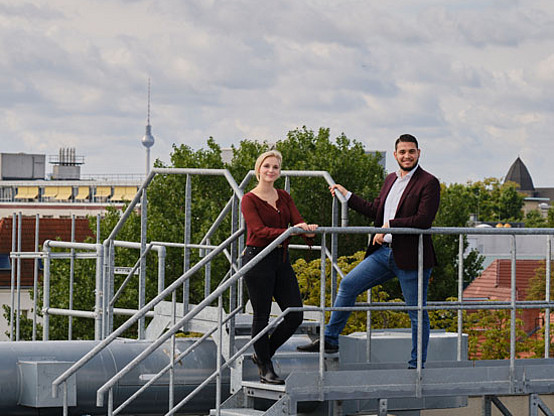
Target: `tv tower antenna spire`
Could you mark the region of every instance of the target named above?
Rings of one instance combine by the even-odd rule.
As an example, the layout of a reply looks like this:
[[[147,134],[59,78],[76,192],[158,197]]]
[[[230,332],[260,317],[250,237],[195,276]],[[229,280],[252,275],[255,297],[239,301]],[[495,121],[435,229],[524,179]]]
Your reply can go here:
[[[151,132],[150,117],[150,76],[148,79],[148,93],[147,116],[147,122],[145,134],[141,141],[146,150],[146,175],[148,175],[150,171],[150,149],[154,144],[155,140]]]

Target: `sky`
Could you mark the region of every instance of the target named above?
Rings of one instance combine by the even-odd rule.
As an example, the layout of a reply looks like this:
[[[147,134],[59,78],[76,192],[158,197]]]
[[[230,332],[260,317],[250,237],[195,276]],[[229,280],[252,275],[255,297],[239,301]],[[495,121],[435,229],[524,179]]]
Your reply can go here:
[[[554,187],[554,134],[554,0],[397,0],[385,1],[347,0],[0,0],[0,152],[56,155],[60,147],[72,147],[85,158],[82,173],[145,173],[145,151],[141,144],[148,115],[148,78],[151,83],[150,121],[155,141],[150,157],[168,163],[173,144],[204,149],[210,136],[223,148],[238,145],[241,139],[276,141],[285,138],[288,131],[303,127],[316,131],[321,127],[329,128],[333,138],[343,134],[364,144],[367,150],[387,151],[387,169],[394,169],[393,142],[400,134],[411,133],[420,140],[421,166],[448,184],[504,177],[518,155],[526,165],[537,187]]]

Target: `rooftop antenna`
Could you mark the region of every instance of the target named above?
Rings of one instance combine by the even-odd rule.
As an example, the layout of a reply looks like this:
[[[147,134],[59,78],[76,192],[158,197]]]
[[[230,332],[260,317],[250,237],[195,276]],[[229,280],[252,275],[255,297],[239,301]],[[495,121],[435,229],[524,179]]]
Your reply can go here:
[[[150,76],[148,79],[148,97],[147,118],[147,122],[145,134],[141,140],[142,144],[146,149],[146,177],[150,173],[150,149],[154,144],[155,140],[151,132],[150,117]]]

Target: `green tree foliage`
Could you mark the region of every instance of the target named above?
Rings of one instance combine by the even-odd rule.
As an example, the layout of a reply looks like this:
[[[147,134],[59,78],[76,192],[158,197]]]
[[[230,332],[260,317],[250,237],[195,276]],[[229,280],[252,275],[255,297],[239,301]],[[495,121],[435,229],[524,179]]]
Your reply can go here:
[[[544,301],[546,296],[546,268],[544,264],[535,270],[535,274],[533,276],[529,281],[529,287],[528,285],[526,300],[537,300]],[[551,278],[550,295],[550,299],[554,299],[554,262],[551,265],[550,280]]]
[[[284,155],[283,170],[327,170],[334,180],[366,199],[370,200],[377,196],[384,178],[384,172],[379,163],[381,155],[367,155],[362,144],[343,135],[331,140],[329,129],[322,128],[315,132],[304,127],[289,132],[285,139],[277,142],[274,146]],[[443,186],[441,204],[435,226],[465,226],[470,212],[479,212],[483,219],[494,218],[503,219],[520,218],[521,198],[512,185],[490,179],[472,184]],[[157,175],[148,189],[148,241],[183,242],[185,223],[185,192],[187,177],[183,175]],[[243,139],[237,147],[233,147],[233,158],[227,165],[222,160],[220,147],[210,138],[205,149],[194,150],[187,145],[174,145],[168,165],[157,160],[156,167],[228,169],[239,184],[252,168],[258,155],[273,145]],[[199,243],[233,194],[224,176],[191,175],[191,242]],[[291,182],[291,193],[301,213],[307,221],[326,226],[330,225],[332,200],[327,185],[322,178],[304,178],[292,177]],[[456,294],[458,242],[456,236],[437,236],[435,242],[439,264],[434,271],[430,288],[430,299],[442,300]],[[295,255],[302,259],[295,264],[307,303],[319,304],[319,260],[308,261],[315,255],[302,252]],[[81,260],[76,262],[76,309],[92,310],[94,305],[94,265]],[[341,267],[347,273],[362,257],[367,241],[367,235],[344,235],[339,237],[340,259]],[[67,261],[57,260],[52,263],[52,287],[51,306],[56,307],[67,307]],[[183,274],[183,248],[167,248],[165,286]],[[399,312],[375,312],[373,318],[375,327],[409,326],[407,315]],[[140,215],[138,210],[133,213],[117,236],[117,240],[140,241]],[[134,276],[114,306],[125,308],[137,308],[138,278]],[[394,301],[402,298],[399,286],[395,278],[392,283],[373,289],[373,301]],[[148,255],[146,302],[157,294],[157,256],[153,253]],[[464,280],[468,281],[475,277],[481,267],[482,261],[476,253],[470,252],[464,260]],[[224,278],[230,267],[223,255],[211,265],[212,289]],[[110,210],[100,224],[101,242],[107,237],[121,216],[121,211]],[[138,258],[138,250],[116,248],[116,266],[133,266]],[[196,303],[204,297],[204,271],[191,278],[191,302]],[[91,338],[93,334],[91,320],[75,319],[74,338]],[[63,339],[67,333],[67,317],[52,318],[52,339]],[[231,223],[228,216],[209,240],[211,244],[219,244],[230,235]],[[452,326],[452,315],[444,312],[431,314],[435,327],[446,328]],[[372,225],[366,218],[349,209],[349,225]],[[365,311],[349,323],[348,330],[361,330],[365,324]],[[195,264],[202,256],[197,249],[191,249],[191,264]],[[116,291],[126,276],[116,274]],[[116,317],[115,326],[127,318]],[[95,219],[91,217],[91,228],[96,230]],[[282,178],[276,186],[283,187],[285,182]],[[136,328],[132,328],[127,335],[136,334]],[[256,184],[253,179],[246,191]]]
[[[304,127],[289,132],[286,139],[277,142],[274,147],[283,154],[283,170],[299,170],[328,171],[334,181],[365,198],[371,200],[377,196],[384,179],[384,171],[379,162],[383,158],[381,154],[373,155],[367,154],[361,142],[348,139],[343,133],[332,141],[329,129],[321,128],[315,132]],[[324,178],[292,177],[290,186],[291,194],[300,212],[307,222],[330,226],[332,222],[332,198]],[[257,156],[271,147],[268,143],[261,144],[244,139],[238,148],[233,148],[234,156],[229,168],[234,177],[240,180],[253,168]],[[340,254],[350,254],[367,245],[367,236],[359,235],[341,235],[339,246]],[[372,225],[367,218],[349,209],[349,225],[367,226]],[[285,186],[282,177],[275,186],[281,187]],[[257,183],[253,179],[248,190]]]
[[[539,210],[532,210],[526,213],[524,221],[525,222],[525,226],[529,228],[544,228],[549,226],[547,218],[544,218]]]
[[[496,178],[488,178],[484,180],[476,182],[469,182],[467,186],[469,192],[467,194],[470,212],[476,214],[479,220],[485,222],[493,222],[498,221],[503,222],[518,221],[522,220],[523,216],[522,208],[523,206],[524,195],[518,192],[518,185],[513,182],[502,182]]]
[[[464,330],[469,334],[469,356],[473,359],[482,359],[486,360],[505,359],[510,357],[510,330],[511,326],[510,311],[506,310],[480,310],[474,313],[468,314],[464,317]],[[516,358],[521,358],[521,354],[529,351],[531,344],[523,328],[524,322],[520,319],[516,319]]]
[[[320,305],[321,284],[321,260],[319,259],[307,262],[303,259],[300,259],[294,263],[293,268],[297,275],[304,304],[318,306]],[[410,326],[410,322],[407,314],[396,311],[374,311],[372,314],[372,328],[406,328]],[[348,321],[344,331],[345,334],[360,331],[365,331],[366,325],[366,312],[360,311],[354,311]],[[340,269],[345,275],[363,260],[365,252],[360,251],[351,256],[342,256],[338,258],[337,262]],[[402,299],[391,299],[388,293],[384,291],[382,286],[377,286],[372,289],[372,302],[402,302]],[[330,262],[326,261],[326,284],[325,293],[327,306],[331,305],[331,285]],[[367,294],[363,293],[358,296],[357,302],[367,302]],[[331,316],[328,312],[327,319]]]
[[[428,295],[430,300],[442,300],[452,296],[457,296],[459,260],[459,235],[442,235],[438,234],[433,237],[438,263],[433,270]],[[441,203],[434,223],[434,227],[466,227],[471,212],[470,199],[471,191],[467,186],[456,184],[446,185],[441,183]],[[464,283],[468,283],[476,277],[482,269],[483,258],[475,249],[466,254],[467,244],[467,238],[463,237],[464,252],[463,269]]]
[[[537,209],[527,212],[525,219],[525,226],[529,228],[554,228],[554,207],[550,207],[547,212],[546,217],[543,217],[541,211]]]
[[[350,183],[352,190],[369,198],[375,196],[383,180],[383,168],[378,164],[380,157],[366,154],[360,142],[352,141],[342,134],[332,141],[328,129],[320,129],[317,134],[310,130],[303,128],[289,133],[287,139],[277,142],[276,146],[284,155],[284,169],[295,170],[328,170],[337,182]],[[183,243],[185,223],[185,191],[187,179],[185,175],[157,175],[148,189],[148,217],[147,240]],[[185,145],[174,145],[169,164],[157,161],[155,167],[229,169],[239,184],[247,172],[253,169],[255,161],[259,154],[269,149],[270,144],[243,140],[238,148],[233,148],[233,160],[227,166],[222,161],[220,148],[211,137],[205,149],[195,150]],[[223,176],[190,175],[192,201],[191,208],[191,242],[199,243],[233,194],[231,188]],[[307,221],[329,226],[332,199],[326,183],[321,179],[292,178],[291,191],[300,211]],[[73,308],[92,311],[94,306],[94,264],[76,261],[75,293],[79,300]],[[67,261],[57,260],[52,262],[52,282],[51,307],[67,307],[68,270]],[[165,286],[183,274],[183,248],[167,248]],[[140,241],[140,210],[135,210],[115,239],[127,241]],[[122,308],[138,308],[138,277],[134,276],[114,306]],[[157,256],[153,252],[147,257],[146,302],[157,294]],[[113,209],[100,221],[101,242],[109,235],[121,216],[121,211]],[[116,248],[116,266],[133,266],[138,258],[138,250],[122,248]],[[230,268],[228,261],[221,255],[212,265],[212,288],[218,284]],[[190,280],[191,302],[196,303],[204,297],[204,274],[200,272]],[[75,319],[74,339],[94,337],[93,320]],[[67,317],[51,317],[51,339],[63,339],[67,337]],[[231,224],[228,216],[211,238],[210,244],[218,244],[230,235]],[[366,221],[352,214],[351,225],[368,225]],[[200,259],[200,252],[194,248],[191,252],[191,266]],[[115,291],[119,288],[126,276],[115,275]],[[357,249],[365,245],[364,237],[357,236],[363,241],[351,243]],[[115,317],[115,327],[128,318],[124,317]],[[126,335],[136,336],[136,328],[131,328]],[[96,230],[95,218],[91,218],[91,229]],[[40,303],[43,295],[38,293]],[[342,244],[344,250],[351,250]],[[254,187],[255,180],[249,185]]]

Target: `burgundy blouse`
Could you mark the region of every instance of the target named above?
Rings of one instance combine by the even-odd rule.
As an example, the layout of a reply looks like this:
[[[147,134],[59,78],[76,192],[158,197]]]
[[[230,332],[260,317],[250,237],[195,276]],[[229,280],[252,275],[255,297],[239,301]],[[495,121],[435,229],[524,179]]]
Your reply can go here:
[[[276,204],[277,209],[251,192],[246,193],[242,199],[241,210],[245,220],[247,229],[247,237],[246,246],[264,247],[268,245],[291,226],[299,223],[304,222],[290,195],[285,191],[281,189],[277,189],[278,197]],[[308,244],[312,245],[312,239],[303,236]],[[283,242],[284,246],[288,246],[290,238]]]

